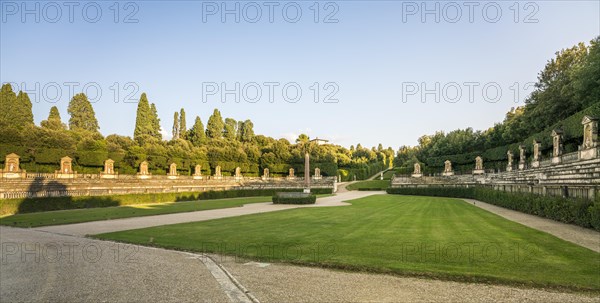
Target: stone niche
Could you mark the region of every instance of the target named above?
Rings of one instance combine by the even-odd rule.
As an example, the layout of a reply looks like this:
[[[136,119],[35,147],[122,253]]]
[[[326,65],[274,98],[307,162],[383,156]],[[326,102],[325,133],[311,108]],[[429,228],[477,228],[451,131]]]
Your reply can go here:
[[[14,153],[6,155],[5,162],[5,168],[0,170],[0,178],[26,178],[26,171],[21,169],[20,168],[20,157]]]
[[[203,178],[201,170],[201,165],[195,165],[193,177],[193,179],[199,180],[203,179]]]
[[[320,168],[315,168],[315,172],[313,178],[313,179],[318,180],[320,180],[322,177],[320,170]]]
[[[483,159],[479,156],[477,156],[475,160],[475,169],[473,170],[473,174],[476,175],[484,174],[485,172],[483,166]]]
[[[170,179],[177,179],[178,177],[177,169],[177,165],[175,163],[171,163],[169,167],[169,171],[167,175],[167,178]]]
[[[533,159],[531,164],[532,168],[539,168],[540,166],[540,155],[541,143],[535,140],[533,140]]]
[[[422,177],[422,175],[420,163],[415,163],[413,172],[411,176],[414,178],[418,178]]]
[[[452,167],[452,164],[450,160],[447,160],[444,162],[445,166],[444,171],[442,175],[445,176],[453,176],[454,174]]]
[[[118,173],[115,172],[114,167],[114,161],[111,159],[107,159],[104,163],[104,168],[103,172],[100,173],[100,178],[107,179],[113,179],[117,178],[118,174]]]
[[[558,129],[554,129],[556,130],[553,130],[551,136],[552,136],[553,144],[553,152],[552,163],[555,164],[560,164],[561,162],[561,157],[563,153],[563,142],[562,144],[563,131]]]
[[[137,175],[137,178],[142,179],[147,179],[151,178],[151,173],[149,173],[148,164],[148,162],[146,161],[142,161],[144,162],[141,162],[139,167],[139,171]]]
[[[60,170],[55,171],[55,178],[62,179],[67,179],[65,178],[71,179],[76,177],[77,173],[77,172],[73,171],[72,166],[72,158],[66,156],[60,159]]]
[[[583,129],[583,144],[579,146],[579,160],[585,160],[594,159],[598,157],[598,122],[598,118],[589,116],[585,116],[582,121]]]

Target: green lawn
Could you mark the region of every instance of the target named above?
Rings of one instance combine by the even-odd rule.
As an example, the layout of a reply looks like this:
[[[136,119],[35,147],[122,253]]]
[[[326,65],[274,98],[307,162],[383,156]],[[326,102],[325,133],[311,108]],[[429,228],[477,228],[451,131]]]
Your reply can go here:
[[[114,207],[82,209],[41,212],[20,214],[7,216],[0,218],[0,225],[4,225],[22,227],[33,227],[76,223],[133,217],[175,213],[235,207],[250,203],[267,202],[271,202],[271,197],[245,197],[241,198],[210,200],[206,200],[187,202],[156,203]]]
[[[369,180],[367,181],[359,181],[351,184],[346,187],[349,190],[384,190],[388,188],[390,184],[390,180]]]
[[[278,261],[337,268],[422,276],[455,280],[503,283],[523,285],[600,291],[600,254],[505,219],[457,199],[390,195],[378,195],[351,201],[353,206],[297,209],[201,222],[179,224],[97,235],[100,238],[184,250],[235,255],[269,261]]]

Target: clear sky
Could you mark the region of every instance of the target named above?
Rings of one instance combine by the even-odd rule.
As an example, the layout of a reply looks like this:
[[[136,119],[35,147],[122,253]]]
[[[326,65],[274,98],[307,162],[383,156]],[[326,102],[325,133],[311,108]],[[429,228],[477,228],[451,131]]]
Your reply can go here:
[[[359,142],[368,147],[382,143],[386,146],[415,145],[419,136],[441,130],[471,127],[485,129],[500,121],[511,107],[521,105],[528,92],[527,83],[535,81],[538,73],[555,52],[582,41],[587,42],[600,34],[600,1],[542,1],[532,2],[498,1],[466,2],[404,1],[298,1],[294,2],[202,1],[78,2],[2,1],[1,5],[1,29],[0,82],[9,82],[28,91],[34,102],[33,109],[36,124],[46,118],[51,106],[57,105],[65,122],[70,91],[81,92],[84,87],[91,99],[103,134],[133,135],[136,102],[143,91],[157,106],[165,134],[170,133],[174,111],[185,108],[189,127],[197,114],[206,123],[214,108],[219,108],[223,116],[253,121],[256,133],[277,137],[295,138],[300,132],[347,146]],[[225,89],[230,91],[223,99],[220,93]]]

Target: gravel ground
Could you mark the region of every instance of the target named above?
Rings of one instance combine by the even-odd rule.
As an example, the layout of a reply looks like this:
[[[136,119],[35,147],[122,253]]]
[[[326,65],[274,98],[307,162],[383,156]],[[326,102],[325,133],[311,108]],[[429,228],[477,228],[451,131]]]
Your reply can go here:
[[[0,227],[0,236],[2,248],[2,260],[0,274],[0,302],[229,302],[228,298],[201,260],[180,252],[149,248],[54,234],[25,229]]]
[[[242,284],[263,303],[268,302],[493,302],[497,301],[512,302],[600,302],[599,296],[569,293],[563,293],[545,290],[492,285],[443,281],[375,274],[345,272],[325,269],[243,261],[232,258],[222,258],[221,263]]]
[[[573,225],[563,223],[552,220],[539,217],[485,203],[477,200],[467,199],[463,199],[467,202],[481,208],[510,220],[527,226],[553,235],[564,240],[577,244],[597,252],[600,252],[600,232]]]

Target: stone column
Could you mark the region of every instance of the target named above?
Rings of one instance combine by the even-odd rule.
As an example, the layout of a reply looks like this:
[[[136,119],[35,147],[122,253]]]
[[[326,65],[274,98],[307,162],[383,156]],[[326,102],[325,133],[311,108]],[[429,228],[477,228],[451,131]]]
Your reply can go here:
[[[310,192],[310,157],[308,152],[306,153],[305,154],[305,171],[304,173],[305,187],[304,191],[306,192]]]
[[[518,166],[519,170],[524,170],[525,168],[526,159],[525,152],[525,148],[523,145],[519,145],[519,156],[520,156],[519,160],[519,164]]]

